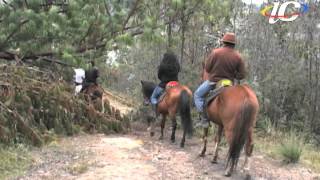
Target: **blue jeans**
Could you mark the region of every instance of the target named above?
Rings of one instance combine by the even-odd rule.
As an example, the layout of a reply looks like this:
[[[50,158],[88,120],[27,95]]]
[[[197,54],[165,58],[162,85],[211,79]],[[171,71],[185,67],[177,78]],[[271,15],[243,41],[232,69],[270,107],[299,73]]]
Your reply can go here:
[[[158,99],[164,90],[164,89],[158,86],[154,89],[154,90],[150,99],[152,105],[156,105],[158,103]]]
[[[199,112],[203,112],[205,99],[205,95],[212,89],[213,89],[214,83],[207,80],[208,81],[204,81],[198,88],[194,93],[194,100],[196,107]]]

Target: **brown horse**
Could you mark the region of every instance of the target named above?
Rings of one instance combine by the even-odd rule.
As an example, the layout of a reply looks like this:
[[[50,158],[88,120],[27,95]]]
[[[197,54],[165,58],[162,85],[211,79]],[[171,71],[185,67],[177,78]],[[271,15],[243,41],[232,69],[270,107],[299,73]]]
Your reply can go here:
[[[185,86],[179,84],[170,88],[166,88],[164,97],[162,99],[158,104],[157,109],[156,118],[161,114],[162,115],[161,128],[161,134],[159,139],[163,139],[163,133],[165,125],[166,118],[168,115],[172,122],[172,128],[171,141],[175,143],[175,133],[177,126],[176,118],[176,114],[179,113],[181,117],[182,124],[183,130],[183,136],[180,145],[182,147],[184,147],[186,134],[191,135],[193,130],[192,125],[191,113],[191,109],[192,91]],[[142,89],[143,94],[145,102],[150,103],[150,100],[152,93],[156,86],[153,82],[141,81]],[[150,135],[153,136],[154,134],[154,122],[151,122],[151,127]]]
[[[250,163],[249,159],[252,153],[253,149],[253,128],[254,128],[259,107],[258,101],[256,96],[252,89],[247,85],[236,85],[234,86],[226,87],[215,99],[212,103],[208,105],[207,110],[209,120],[213,122],[218,125],[218,130],[214,140],[215,144],[214,152],[213,163],[217,163],[219,145],[221,138],[223,130],[224,130],[224,134],[229,145],[229,149],[227,157],[227,162],[226,167],[225,176],[231,176],[234,169],[237,165],[240,154],[243,147],[245,146],[245,154],[246,154],[244,166],[244,170],[248,173],[250,167]],[[204,128],[204,144],[203,149],[200,156],[204,156],[206,151],[208,128]]]
[[[110,103],[106,95],[106,93],[104,89],[100,86],[95,84],[92,84],[82,91],[83,95],[84,94],[86,100],[89,104],[96,105],[95,107],[95,109],[97,105],[99,106],[98,109],[102,108],[101,109],[101,112],[104,113],[105,111],[105,104],[110,104]],[[100,103],[96,103],[101,101],[101,106],[100,108]]]

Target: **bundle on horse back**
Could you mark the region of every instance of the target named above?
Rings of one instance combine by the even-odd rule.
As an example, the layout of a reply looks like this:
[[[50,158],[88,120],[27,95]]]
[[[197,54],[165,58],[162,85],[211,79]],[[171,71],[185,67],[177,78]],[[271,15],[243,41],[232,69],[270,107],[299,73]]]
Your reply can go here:
[[[164,130],[166,118],[168,115],[172,122],[172,128],[171,141],[175,143],[175,132],[177,127],[176,116],[177,113],[180,113],[183,129],[183,136],[180,145],[182,147],[184,146],[186,133],[192,135],[192,130],[191,107],[192,93],[190,89],[182,85],[175,81],[174,82],[170,82],[166,88],[165,93],[159,102],[157,106],[157,118],[160,113],[162,115],[161,128],[161,135],[159,139],[163,139]],[[142,92],[144,96],[144,101],[150,102],[151,95],[156,86],[153,82],[141,81],[142,88]],[[150,135],[154,135],[153,128],[153,123],[151,123],[151,130]]]
[[[229,145],[229,148],[227,158],[227,162],[225,175],[230,176],[237,165],[240,154],[243,147],[245,146],[246,155],[245,162],[245,168],[248,172],[249,168],[249,157],[251,156],[253,148],[253,128],[254,128],[259,107],[258,101],[256,96],[252,89],[247,85],[237,85],[229,87],[225,87],[223,91],[216,98],[212,103],[208,105],[207,110],[209,120],[213,122],[218,125],[219,129],[217,134],[215,138],[215,152],[213,162],[217,162],[218,151],[218,147],[221,137],[223,129],[227,141]],[[205,154],[207,141],[206,139],[207,133],[207,129],[205,129],[205,136],[204,147],[201,155]]]
[[[84,69],[80,68],[76,69],[74,69],[75,74],[74,75],[73,80],[74,78],[75,87],[76,85],[75,90],[75,94],[76,96],[79,92],[80,94],[80,92],[82,88],[82,84],[85,78],[85,73]]]

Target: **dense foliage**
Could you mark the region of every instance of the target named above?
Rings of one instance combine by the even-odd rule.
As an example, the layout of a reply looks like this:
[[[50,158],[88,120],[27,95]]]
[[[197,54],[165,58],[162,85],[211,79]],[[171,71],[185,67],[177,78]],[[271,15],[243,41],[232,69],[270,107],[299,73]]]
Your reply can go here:
[[[17,67],[4,65],[0,67],[1,71],[0,76],[0,143],[12,144],[13,143],[26,143],[38,146],[51,141],[54,134],[67,135],[73,135],[81,131],[90,132],[102,132],[106,133],[115,132],[122,132],[128,127],[128,123],[127,119],[118,119],[112,114],[111,107],[106,104],[107,113],[103,114],[95,109],[101,109],[101,101],[89,105],[82,96],[73,96],[73,90],[65,81],[56,79],[54,73],[44,72],[36,68],[20,66]]]

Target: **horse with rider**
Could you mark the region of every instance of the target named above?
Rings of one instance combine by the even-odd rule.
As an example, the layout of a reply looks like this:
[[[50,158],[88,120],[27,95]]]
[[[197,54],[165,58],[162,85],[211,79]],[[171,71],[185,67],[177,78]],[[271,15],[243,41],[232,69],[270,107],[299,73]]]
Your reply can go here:
[[[94,61],[90,61],[91,66],[86,70],[81,69],[83,68],[74,69],[75,73],[74,77],[75,89],[75,93],[76,95],[82,92],[87,102],[88,100],[89,104],[94,104],[100,99],[101,103],[102,112],[104,112],[104,107],[105,103],[108,103],[108,100],[103,96],[105,91],[104,90],[98,83],[99,73],[100,75],[99,70],[96,65]],[[99,104],[98,102],[99,106],[100,108],[100,102]]]
[[[162,117],[160,139],[162,139],[167,115],[172,121],[172,128],[171,141],[174,142],[175,138],[175,133],[177,125],[176,120],[176,115],[180,113],[183,130],[183,136],[180,145],[184,147],[185,137],[186,134],[192,134],[192,129],[191,108],[192,104],[191,99],[193,95],[195,106],[199,113],[199,121],[196,126],[200,126],[204,128],[204,145],[200,156],[205,156],[207,142],[208,130],[211,122],[218,126],[218,130],[214,139],[215,142],[213,163],[217,163],[219,145],[223,131],[229,146],[225,175],[230,176],[237,165],[241,150],[245,148],[245,156],[244,170],[249,171],[250,165],[250,159],[253,149],[253,129],[255,126],[259,105],[257,98],[253,90],[246,84],[243,85],[239,82],[244,79],[246,74],[245,64],[239,52],[235,50],[236,42],[236,38],[234,33],[226,33],[221,40],[223,46],[219,48],[213,49],[206,60],[203,64],[202,79],[203,81],[193,94],[189,88],[181,84],[178,79],[178,74],[180,71],[180,66],[176,56],[171,52],[165,53],[158,69],[158,76],[160,83],[156,85],[154,82],[141,81],[142,88],[142,92],[144,96],[144,104],[151,103],[156,121],[161,113]],[[150,128],[151,130],[150,135],[154,135],[153,123]]]

